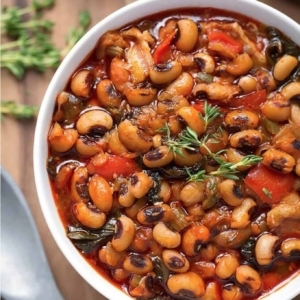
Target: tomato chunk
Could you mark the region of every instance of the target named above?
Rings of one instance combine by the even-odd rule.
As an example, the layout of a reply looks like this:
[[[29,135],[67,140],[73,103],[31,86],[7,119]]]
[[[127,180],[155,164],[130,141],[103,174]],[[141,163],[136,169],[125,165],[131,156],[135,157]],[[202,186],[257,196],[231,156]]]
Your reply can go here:
[[[140,170],[138,165],[135,160],[128,158],[110,155],[105,159],[96,160],[98,159],[92,159],[87,166],[88,172],[91,174],[97,174],[105,178],[106,180],[111,181],[113,180],[115,176],[119,176],[122,175],[126,177],[131,175]]]
[[[290,190],[294,184],[295,180],[295,176],[291,173],[287,174],[282,174],[271,170],[265,166],[260,164],[251,169],[247,175],[244,181],[246,185],[252,189],[260,198],[264,202],[270,204],[278,203]]]
[[[219,43],[230,49],[233,52],[237,53],[237,54],[242,52],[243,48],[243,44],[239,41],[233,38],[233,37],[226,33],[221,31],[213,31],[208,34],[208,39],[210,43]]]
[[[230,104],[231,107],[240,107],[242,106],[247,109],[256,110],[259,108],[260,104],[264,103],[266,101],[267,95],[266,90],[264,89],[262,90],[245,95],[231,99]]]
[[[155,64],[162,63],[166,61],[167,61],[170,48],[171,48],[171,44],[174,37],[176,33],[176,31],[175,31],[169,35],[158,45],[153,54],[153,59]]]

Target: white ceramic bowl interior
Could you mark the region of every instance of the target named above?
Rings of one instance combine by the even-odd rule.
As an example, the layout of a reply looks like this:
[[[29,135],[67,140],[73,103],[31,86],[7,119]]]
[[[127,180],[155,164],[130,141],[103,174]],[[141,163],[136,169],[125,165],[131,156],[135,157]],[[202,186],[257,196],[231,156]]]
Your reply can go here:
[[[100,293],[109,299],[116,299],[120,300],[133,299],[99,275],[84,259],[66,236],[65,230],[59,216],[53,199],[46,169],[46,162],[48,153],[47,136],[51,120],[57,94],[63,90],[68,80],[74,71],[88,55],[94,47],[100,36],[110,29],[116,29],[124,25],[148,15],[170,9],[175,9],[185,7],[210,7],[223,9],[240,13],[251,17],[268,25],[277,27],[287,35],[295,42],[300,45],[300,25],[282,13],[260,2],[251,0],[233,0],[229,1],[219,0],[142,0],[133,3],[124,7],[108,16],[93,27],[75,46],[69,53],[59,67],[50,83],[42,102],[37,122],[34,143],[34,170],[36,186],[39,200],[45,219],[52,234],[57,244],[69,262],[86,281]],[[291,299],[300,293],[300,275],[298,275],[271,294],[263,298],[265,300],[287,300]]]

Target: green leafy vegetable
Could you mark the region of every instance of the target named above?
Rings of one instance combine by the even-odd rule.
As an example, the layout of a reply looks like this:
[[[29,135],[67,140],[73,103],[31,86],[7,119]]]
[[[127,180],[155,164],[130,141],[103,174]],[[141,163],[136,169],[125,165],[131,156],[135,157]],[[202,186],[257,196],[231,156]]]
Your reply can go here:
[[[10,116],[14,117],[18,119],[28,119],[33,118],[36,114],[38,110],[38,106],[32,105],[25,105],[19,104],[11,100],[9,101],[1,101],[1,107],[0,114],[2,119],[5,116]]]
[[[67,235],[72,241],[75,246],[84,253],[88,253],[94,250],[95,248],[105,244],[115,233],[115,227],[116,221],[120,214],[119,212],[114,212],[103,227],[97,230],[89,230],[78,227],[70,226],[69,224]]]

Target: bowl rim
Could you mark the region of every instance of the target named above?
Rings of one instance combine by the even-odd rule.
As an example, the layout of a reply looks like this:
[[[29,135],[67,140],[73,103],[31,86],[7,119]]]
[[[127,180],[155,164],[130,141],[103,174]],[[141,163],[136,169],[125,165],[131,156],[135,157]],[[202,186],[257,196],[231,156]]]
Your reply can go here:
[[[87,263],[85,259],[66,236],[64,227],[61,221],[53,198],[46,168],[48,150],[46,137],[50,126],[51,116],[48,111],[53,111],[57,94],[62,91],[71,75],[75,69],[87,56],[92,51],[101,35],[109,29],[115,29],[141,18],[154,14],[160,11],[179,8],[200,7],[215,7],[226,10],[235,11],[257,20],[264,19],[263,23],[268,25],[277,27],[290,37],[300,45],[300,25],[292,19],[269,5],[257,1],[249,0],[237,0],[229,2],[222,0],[185,0],[184,2],[180,0],[170,0],[166,1],[156,0],[145,0],[133,2],[115,11],[94,25],[80,40],[71,50],[62,62],[56,71],[45,93],[38,115],[34,137],[33,157],[34,177],[38,197],[41,208],[48,227],[57,245],[73,268],[77,271],[80,276],[102,295],[109,299],[133,299],[122,291],[95,270],[92,266]],[[289,296],[293,297],[300,293],[300,275],[277,290],[274,298],[271,293],[262,298],[265,300],[286,299],[287,294],[286,290],[289,289]],[[135,11],[140,12],[137,18]],[[245,4],[248,9],[246,12],[244,8]],[[261,12],[267,12],[267,15]]]

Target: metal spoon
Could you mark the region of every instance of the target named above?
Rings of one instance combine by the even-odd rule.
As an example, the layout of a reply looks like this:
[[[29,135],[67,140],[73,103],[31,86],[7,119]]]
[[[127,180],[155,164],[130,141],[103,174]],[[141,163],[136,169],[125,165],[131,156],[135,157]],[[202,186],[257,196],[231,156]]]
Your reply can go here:
[[[34,221],[27,203],[21,191],[5,169],[1,166],[1,263],[1,299],[10,300],[63,300],[55,282],[49,265]]]

